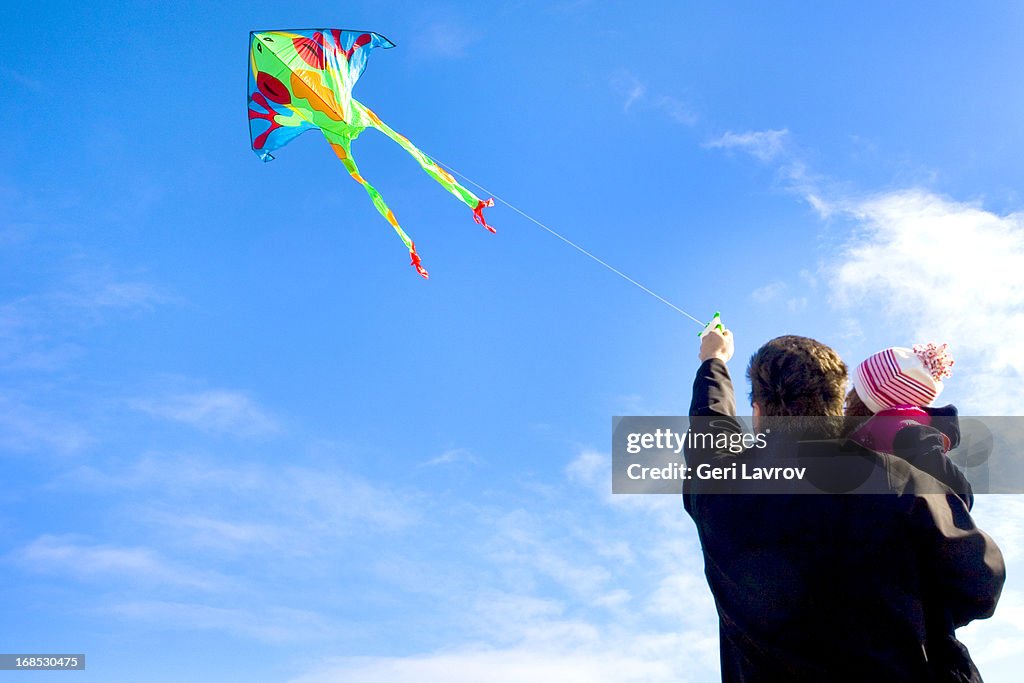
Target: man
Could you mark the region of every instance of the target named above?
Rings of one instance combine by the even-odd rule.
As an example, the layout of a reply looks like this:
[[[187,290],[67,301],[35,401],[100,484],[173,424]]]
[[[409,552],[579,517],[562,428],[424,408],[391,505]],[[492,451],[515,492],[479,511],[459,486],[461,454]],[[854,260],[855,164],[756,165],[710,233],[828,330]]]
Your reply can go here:
[[[725,468],[736,462],[753,467],[802,464],[807,478],[765,482],[690,478],[684,485],[684,506],[697,525],[705,561],[705,572],[720,618],[722,681],[771,682],[893,681],[980,680],[961,644],[951,637],[955,628],[993,613],[1006,575],[1002,557],[994,542],[974,525],[964,501],[944,484],[896,456],[876,453],[840,436],[847,367],[832,349],[810,338],[787,336],[768,341],[751,359],[748,370],[755,432],[765,432],[764,446],[737,453],[711,447],[685,450],[691,473],[699,466]],[[740,432],[727,363],[733,355],[732,333],[714,331],[702,338],[690,412],[692,432],[718,434]],[[939,431],[918,425],[898,434],[903,447],[925,451],[943,448]],[[936,620],[949,627],[936,633]]]

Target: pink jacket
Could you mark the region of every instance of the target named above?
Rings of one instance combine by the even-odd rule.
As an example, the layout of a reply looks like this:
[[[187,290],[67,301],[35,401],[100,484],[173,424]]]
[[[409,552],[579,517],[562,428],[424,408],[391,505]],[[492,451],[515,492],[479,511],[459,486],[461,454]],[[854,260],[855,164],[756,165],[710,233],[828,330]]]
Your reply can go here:
[[[851,435],[853,440],[865,447],[878,452],[893,454],[893,445],[896,434],[905,427],[921,425],[931,427],[932,419],[931,415],[920,407],[905,405],[880,411]],[[949,437],[943,433],[944,450],[949,451],[951,444]]]

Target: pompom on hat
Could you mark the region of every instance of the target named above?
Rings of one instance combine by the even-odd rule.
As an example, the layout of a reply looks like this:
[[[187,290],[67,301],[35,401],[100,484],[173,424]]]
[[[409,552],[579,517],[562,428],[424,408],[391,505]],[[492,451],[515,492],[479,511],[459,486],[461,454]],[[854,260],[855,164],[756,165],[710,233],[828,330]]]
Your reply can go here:
[[[928,406],[935,400],[943,389],[942,380],[950,376],[954,362],[947,350],[947,344],[917,344],[911,349],[900,347],[891,347],[871,355],[856,367],[853,374],[854,389],[865,406],[875,413],[900,406]]]

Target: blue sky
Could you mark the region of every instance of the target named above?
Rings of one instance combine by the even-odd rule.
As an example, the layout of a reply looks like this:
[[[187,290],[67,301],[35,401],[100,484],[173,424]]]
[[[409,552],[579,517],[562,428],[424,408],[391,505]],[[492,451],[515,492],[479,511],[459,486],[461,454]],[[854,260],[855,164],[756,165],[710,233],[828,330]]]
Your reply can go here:
[[[1,124],[8,161],[0,172],[0,451],[7,483],[0,491],[0,626],[6,651],[86,652],[85,681],[347,681],[704,681],[717,672],[717,632],[694,529],[675,497],[610,495],[610,416],[685,412],[696,362],[696,325],[499,204],[487,214],[499,232],[489,235],[400,149],[371,129],[353,145],[356,158],[415,241],[432,279],[417,277],[401,244],[317,133],[307,133],[263,165],[249,148],[244,94],[249,30],[326,25],[378,31],[398,46],[374,52],[354,95],[420,147],[701,319],[719,309],[738,339],[734,375],[761,342],[784,332],[810,335],[835,346],[851,364],[884,346],[947,340],[959,362],[943,398],[974,414],[1020,414],[1024,401],[1024,235],[1021,6],[1015,4],[635,3],[554,3],[190,3],[41,3],[6,10],[13,37],[0,47]],[[989,681],[1011,681],[1024,663],[1024,587],[1013,570],[1024,558],[1024,503],[1015,496],[984,496],[975,517],[1002,545],[1011,573],[997,616],[961,631]]]

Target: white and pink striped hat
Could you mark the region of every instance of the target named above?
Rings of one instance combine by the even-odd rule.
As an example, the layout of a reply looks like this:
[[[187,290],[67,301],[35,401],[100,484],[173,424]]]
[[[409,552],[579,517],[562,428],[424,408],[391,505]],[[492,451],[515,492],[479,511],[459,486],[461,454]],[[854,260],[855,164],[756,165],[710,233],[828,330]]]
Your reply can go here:
[[[927,406],[935,400],[943,389],[942,379],[949,377],[954,362],[947,350],[947,344],[916,344],[912,349],[893,347],[882,350],[870,356],[856,367],[853,374],[853,386],[861,401],[874,413],[899,406]]]

